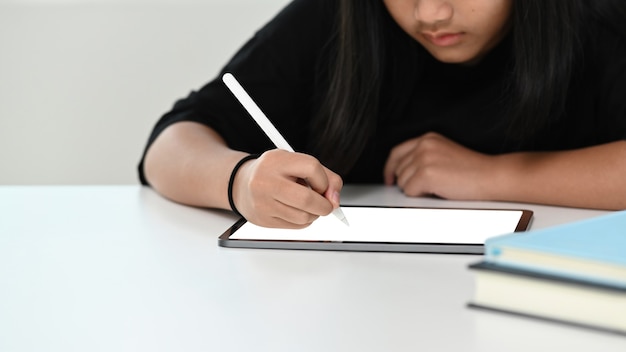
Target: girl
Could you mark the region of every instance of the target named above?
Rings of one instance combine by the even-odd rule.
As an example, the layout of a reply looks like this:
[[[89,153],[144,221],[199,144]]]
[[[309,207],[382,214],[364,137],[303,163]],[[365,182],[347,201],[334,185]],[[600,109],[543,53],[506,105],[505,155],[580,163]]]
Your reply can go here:
[[[188,205],[232,209],[260,226],[302,228],[338,206],[342,182],[395,184],[409,196],[435,196],[448,199],[529,202],[566,206],[611,209],[626,209],[626,30],[623,26],[626,10],[623,0],[295,0],[245,44],[221,72],[232,72],[298,153],[274,150],[272,144],[218,78],[178,102],[157,122],[139,167],[140,179],[168,198]],[[307,179],[313,190],[298,184],[297,179]]]

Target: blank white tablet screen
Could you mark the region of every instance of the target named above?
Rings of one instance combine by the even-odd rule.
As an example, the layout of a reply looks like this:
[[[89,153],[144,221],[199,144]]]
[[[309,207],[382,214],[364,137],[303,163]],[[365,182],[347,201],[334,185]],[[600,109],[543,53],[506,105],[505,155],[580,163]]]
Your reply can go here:
[[[483,244],[488,237],[514,232],[519,222],[523,212],[519,210],[448,209],[365,207],[341,207],[351,225],[348,227],[333,215],[320,218],[307,228],[297,230],[266,228],[247,222],[231,235],[229,239],[262,240],[330,241],[371,242],[420,243],[438,243]]]

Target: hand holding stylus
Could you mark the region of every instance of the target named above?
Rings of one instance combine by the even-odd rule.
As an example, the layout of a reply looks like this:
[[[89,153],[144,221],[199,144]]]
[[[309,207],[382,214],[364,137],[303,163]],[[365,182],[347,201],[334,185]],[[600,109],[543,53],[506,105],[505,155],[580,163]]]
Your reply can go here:
[[[265,170],[272,170],[275,175],[264,175],[269,180],[275,177],[272,182],[276,185],[276,189],[283,191],[278,193],[284,198],[275,200],[282,205],[255,204],[255,209],[262,209],[266,207],[277,210],[281,208],[285,215],[291,213],[296,217],[303,219],[313,217],[312,222],[317,216],[328,214],[316,204],[320,201],[310,195],[302,194],[302,190],[295,189],[291,186],[298,184],[293,180],[302,180],[306,186],[336,205],[332,212],[335,216],[348,226],[348,222],[338,204],[339,196],[337,188],[330,187],[329,179],[335,179],[340,177],[321,165],[314,157],[303,154],[296,153],[247,93],[231,73],[225,73],[222,80],[278,149],[291,153],[292,155],[285,155],[276,152],[266,153],[258,160],[248,161],[253,164],[247,172],[257,172],[256,176],[262,176]],[[276,163],[275,167],[257,168],[264,163]],[[302,215],[303,209],[308,209],[308,217]],[[286,186],[293,191],[284,192]],[[285,184],[285,180],[291,181],[292,185]],[[279,160],[271,160],[276,156]],[[298,217],[296,213],[301,213]]]

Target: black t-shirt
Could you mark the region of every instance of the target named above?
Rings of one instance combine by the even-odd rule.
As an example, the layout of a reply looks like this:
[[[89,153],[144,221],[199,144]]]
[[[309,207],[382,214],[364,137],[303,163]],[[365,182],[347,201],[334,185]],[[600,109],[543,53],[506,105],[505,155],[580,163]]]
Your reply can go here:
[[[388,32],[389,70],[403,73],[402,78],[384,82],[381,97],[381,113],[375,133],[349,173],[343,175],[345,183],[381,183],[383,168],[390,151],[397,144],[430,131],[437,132],[469,148],[484,153],[495,154],[521,150],[566,150],[626,139],[626,44],[622,38],[607,30],[599,28],[601,35],[585,48],[585,69],[576,87],[571,89],[565,117],[521,145],[510,142],[510,119],[505,112],[503,94],[510,65],[510,38],[505,39],[477,65],[471,67],[441,63],[428,54],[417,64],[403,52],[407,47],[394,47],[397,37],[408,36],[392,21]],[[241,48],[221,71],[233,73],[290,144],[298,151],[311,153],[308,126],[316,114],[326,87],[318,77],[327,65],[335,37],[336,0],[295,0],[259,31]],[[221,74],[215,79],[175,104],[157,123],[149,139],[146,149],[167,126],[180,121],[193,121],[208,125],[219,133],[231,148],[256,154],[275,147],[222,83]],[[139,166],[140,181],[146,185],[142,160]]]

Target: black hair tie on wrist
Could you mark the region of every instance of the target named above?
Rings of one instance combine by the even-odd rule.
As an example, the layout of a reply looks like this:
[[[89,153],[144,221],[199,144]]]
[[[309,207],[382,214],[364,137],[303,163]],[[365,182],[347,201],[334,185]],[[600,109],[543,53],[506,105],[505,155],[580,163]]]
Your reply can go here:
[[[242,158],[234,167],[231,174],[228,185],[228,198],[230,206],[233,212],[237,215],[243,217],[243,216],[237,209],[234,203],[233,196],[232,194],[234,181],[236,175],[240,167],[246,162],[253,159],[259,158],[261,154],[251,154]]]

